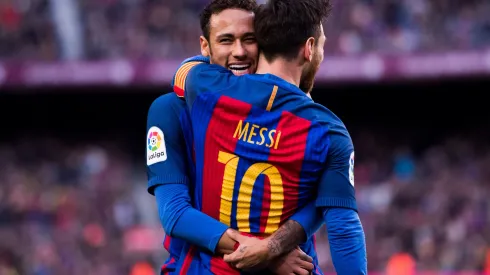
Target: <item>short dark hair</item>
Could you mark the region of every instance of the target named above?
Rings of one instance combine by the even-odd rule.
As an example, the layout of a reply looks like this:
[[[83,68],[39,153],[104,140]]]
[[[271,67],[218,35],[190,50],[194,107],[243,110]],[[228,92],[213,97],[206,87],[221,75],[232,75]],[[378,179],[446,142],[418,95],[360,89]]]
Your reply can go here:
[[[320,23],[327,18],[332,8],[331,4],[329,0],[269,0],[267,4],[261,5],[255,16],[254,27],[258,45],[265,57],[269,62],[280,56],[290,60],[296,58],[299,51],[309,37],[313,37],[318,41],[320,34]]]
[[[212,15],[217,14],[227,9],[241,9],[247,11],[254,12],[258,9],[258,5],[255,0],[214,0],[204,8],[200,15],[200,24],[203,36],[209,40],[210,32],[210,20]]]

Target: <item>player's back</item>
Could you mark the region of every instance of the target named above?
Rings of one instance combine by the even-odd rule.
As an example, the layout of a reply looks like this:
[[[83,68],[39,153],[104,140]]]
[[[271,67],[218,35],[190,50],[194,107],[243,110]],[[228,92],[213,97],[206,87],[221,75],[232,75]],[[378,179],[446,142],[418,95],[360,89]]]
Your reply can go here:
[[[175,92],[185,93],[186,102],[190,110],[194,140],[196,171],[196,205],[201,211],[239,231],[257,236],[266,236],[271,234],[300,208],[315,200],[319,182],[324,181],[329,149],[331,133],[336,132],[351,140],[341,121],[327,109],[315,103],[296,87],[272,75],[250,75],[237,77],[223,67],[196,62],[183,65],[176,75]],[[218,256],[213,256],[203,251],[189,250],[188,254],[193,260],[191,266],[202,266],[212,274],[237,274],[236,270],[232,269]],[[321,274],[314,248],[313,240],[309,239],[301,248],[314,259],[314,274]],[[340,203],[334,196],[335,205]]]
[[[202,92],[197,95],[192,105],[191,115],[195,141],[197,182],[202,182],[202,210],[210,215],[240,231],[257,235],[267,235],[272,233],[301,207],[313,200],[316,193],[317,182],[325,165],[328,148],[328,133],[334,128],[345,129],[341,121],[325,108],[315,103],[296,87],[272,75],[249,75],[242,77],[231,77],[223,89],[213,92]]]

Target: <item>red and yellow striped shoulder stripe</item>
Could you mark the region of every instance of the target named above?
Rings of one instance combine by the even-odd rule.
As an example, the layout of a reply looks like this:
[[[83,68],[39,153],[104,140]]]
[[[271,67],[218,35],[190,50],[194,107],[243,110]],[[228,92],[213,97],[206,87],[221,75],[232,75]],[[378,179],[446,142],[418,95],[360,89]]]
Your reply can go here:
[[[188,73],[195,66],[202,63],[202,62],[197,61],[192,61],[194,62],[189,62],[182,65],[178,70],[175,76],[174,86],[174,92],[180,97],[184,97],[185,89],[185,85]]]

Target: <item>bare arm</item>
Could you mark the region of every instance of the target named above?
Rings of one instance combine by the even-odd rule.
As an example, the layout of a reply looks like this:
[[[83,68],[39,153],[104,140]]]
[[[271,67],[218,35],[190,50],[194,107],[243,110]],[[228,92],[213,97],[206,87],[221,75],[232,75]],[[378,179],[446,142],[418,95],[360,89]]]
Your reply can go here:
[[[306,238],[305,232],[300,224],[293,220],[288,220],[275,232],[268,238],[261,240],[257,238],[251,238],[240,235],[237,231],[226,231],[229,236],[240,244],[239,248],[232,254],[224,256],[225,261],[235,265],[237,269],[244,268],[260,267],[274,259],[285,255],[294,249],[300,244],[304,242]]]
[[[231,238],[229,234],[227,234],[229,231],[232,232],[234,231],[238,233],[238,232],[232,229],[228,229],[222,236],[218,243],[216,251],[217,254],[224,255],[233,253],[235,250],[235,246],[237,245],[237,241],[232,238]],[[248,237],[243,236],[246,238]]]
[[[269,250],[269,259],[275,258],[292,250],[302,243],[306,242],[306,235],[304,230],[302,226],[297,222],[293,220],[288,220],[285,224],[280,227],[275,233],[268,238],[267,246]]]
[[[268,255],[267,260],[273,259],[289,252],[296,248],[300,244],[306,241],[306,236],[303,227],[297,222],[293,220],[289,220],[269,237],[265,239],[267,242]],[[224,233],[219,241],[217,249],[217,253],[222,254],[229,254],[233,253],[238,242],[234,239],[240,232],[230,229],[228,234]],[[245,247],[240,251],[239,249],[238,253],[245,253],[247,249]],[[244,236],[240,236],[243,238],[256,239]]]

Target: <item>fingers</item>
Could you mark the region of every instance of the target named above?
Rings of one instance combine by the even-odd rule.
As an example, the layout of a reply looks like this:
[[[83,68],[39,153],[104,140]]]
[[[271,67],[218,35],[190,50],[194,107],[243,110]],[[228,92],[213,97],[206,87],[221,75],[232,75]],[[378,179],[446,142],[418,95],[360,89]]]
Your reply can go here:
[[[313,258],[308,255],[302,251],[300,249],[299,258],[303,261],[305,261],[311,263],[313,262]]]
[[[311,262],[303,261],[299,261],[294,267],[294,273],[300,275],[310,275],[314,268],[314,266]]]
[[[227,235],[232,239],[238,242],[240,242],[239,239],[241,239],[242,235],[237,231],[232,229],[227,229],[226,232]]]
[[[224,261],[231,265],[235,268],[237,269],[250,268],[252,265],[253,267],[253,262],[247,262],[249,261],[244,259],[244,258],[245,257],[232,255],[231,254],[229,255],[225,255],[224,257]]]
[[[221,248],[219,252],[223,255],[226,255],[231,254],[236,250],[222,249],[221,251]]]
[[[232,229],[227,229],[226,234],[232,239],[240,244],[241,244],[250,239],[252,239],[254,238],[246,236],[239,234],[241,233],[237,231]]]
[[[235,263],[243,259],[243,254],[239,253],[238,250],[230,254],[224,256],[223,258],[225,262],[230,263]]]
[[[310,271],[296,267],[294,269],[294,274],[299,275],[309,275],[310,273]]]
[[[237,270],[238,269],[242,269],[246,267],[247,266],[243,263],[241,262],[237,264],[236,265]]]
[[[295,274],[302,275],[309,275],[312,271],[314,268],[313,261],[312,257],[308,255],[300,249],[298,249],[299,259],[297,260],[297,264],[294,268],[294,270]]]
[[[300,261],[298,264],[298,266],[302,269],[304,269],[308,271],[312,271],[314,268],[314,267],[313,263],[304,261]]]

